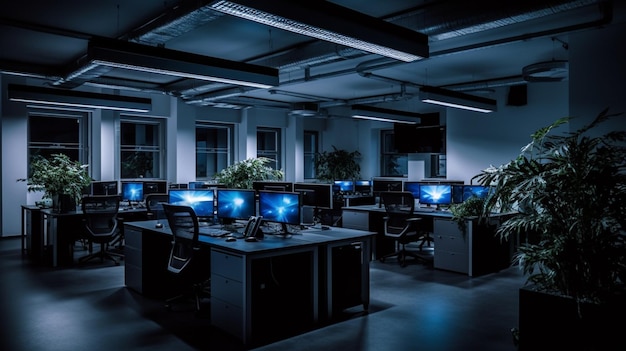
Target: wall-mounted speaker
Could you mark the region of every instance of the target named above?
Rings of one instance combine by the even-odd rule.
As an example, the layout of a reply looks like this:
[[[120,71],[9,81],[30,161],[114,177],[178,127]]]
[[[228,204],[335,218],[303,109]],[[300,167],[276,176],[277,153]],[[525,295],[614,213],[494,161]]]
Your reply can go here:
[[[514,106],[523,106],[527,104],[527,84],[520,84],[518,85],[513,85],[509,87],[509,91],[507,101],[507,105]]]

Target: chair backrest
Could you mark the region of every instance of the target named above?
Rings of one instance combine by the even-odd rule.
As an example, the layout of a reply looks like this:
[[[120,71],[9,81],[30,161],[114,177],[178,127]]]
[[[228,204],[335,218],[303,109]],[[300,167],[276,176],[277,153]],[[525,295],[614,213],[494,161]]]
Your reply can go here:
[[[147,213],[149,219],[165,219],[165,214],[162,204],[168,202],[169,200],[168,194],[156,193],[152,193],[147,195],[145,201]]]
[[[399,229],[406,227],[406,219],[413,215],[415,204],[415,198],[411,192],[397,191],[380,192],[381,199],[384,205],[387,217],[388,217],[387,224],[388,227],[395,227]]]
[[[120,202],[120,197],[117,195],[94,195],[82,197],[81,206],[87,234],[95,238],[100,237],[109,237],[117,235],[118,229],[118,222],[117,218]]]
[[[163,203],[162,206],[166,216],[168,223],[173,235],[172,247],[168,263],[168,271],[175,273],[181,273],[188,265],[191,261],[195,253],[198,249],[198,244],[199,228],[198,219],[195,212],[192,207],[183,205],[176,205]]]

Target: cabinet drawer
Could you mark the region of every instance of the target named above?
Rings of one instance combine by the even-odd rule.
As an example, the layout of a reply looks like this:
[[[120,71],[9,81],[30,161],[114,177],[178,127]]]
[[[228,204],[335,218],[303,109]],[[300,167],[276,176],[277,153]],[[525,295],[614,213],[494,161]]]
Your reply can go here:
[[[468,274],[469,272],[469,267],[468,254],[464,253],[454,252],[442,250],[439,247],[437,242],[434,257],[434,268],[439,269],[447,270],[456,272]]]
[[[244,279],[244,261],[242,257],[231,254],[221,251],[212,249],[211,252],[211,270],[212,274],[216,274],[235,280],[242,282]]]
[[[234,306],[226,302],[212,296],[211,301],[211,324],[243,340],[244,336],[243,333],[245,329],[243,323],[243,310],[239,307]]]
[[[216,298],[224,301],[235,306],[243,307],[244,303],[243,298],[243,283],[217,274],[211,274],[211,282],[212,298]]]
[[[369,230],[369,216],[368,212],[361,211],[357,211],[343,210],[342,213],[342,227],[347,228],[361,230]]]
[[[468,253],[468,245],[467,240],[463,237],[445,234],[440,234],[436,232],[434,237],[435,241],[436,250],[452,251],[453,252]]]
[[[142,232],[138,230],[132,228],[128,226],[124,226],[124,242],[125,248],[130,248],[128,247],[134,248],[140,250],[142,249]]]

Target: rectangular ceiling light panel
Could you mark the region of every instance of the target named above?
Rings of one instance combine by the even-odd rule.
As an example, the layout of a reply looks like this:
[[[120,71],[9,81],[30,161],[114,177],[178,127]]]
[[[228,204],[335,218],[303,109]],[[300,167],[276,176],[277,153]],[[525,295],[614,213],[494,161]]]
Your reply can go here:
[[[11,84],[9,84],[8,89],[9,100],[19,102],[43,104],[49,105],[71,107],[94,108],[124,111],[131,112],[149,112],[151,109],[151,99],[146,98],[78,91],[57,89]]]
[[[497,110],[497,101],[492,99],[472,95],[431,86],[425,86],[420,88],[420,93],[419,95],[422,102],[434,104],[485,113],[493,112]]]
[[[363,105],[352,105],[352,118],[375,120],[378,121],[411,124],[417,124],[421,123],[420,113],[414,113],[387,109]]]
[[[300,34],[408,62],[429,57],[428,39],[426,35],[356,11],[325,1],[263,0],[233,0],[231,1],[216,1],[209,6],[213,9],[231,15]]]
[[[269,88],[279,85],[279,74],[278,69],[269,67],[211,57],[162,48],[127,42],[98,39],[90,42],[88,57],[93,64],[174,76],[195,79],[260,88]]]

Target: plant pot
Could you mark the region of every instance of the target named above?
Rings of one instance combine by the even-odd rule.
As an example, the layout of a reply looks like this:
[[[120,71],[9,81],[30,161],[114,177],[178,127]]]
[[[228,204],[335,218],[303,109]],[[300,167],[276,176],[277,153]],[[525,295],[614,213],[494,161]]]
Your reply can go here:
[[[76,204],[74,200],[70,195],[64,194],[58,194],[52,196],[53,207],[53,211],[60,213],[66,213],[76,210]]]
[[[612,303],[602,304],[582,303],[581,308],[581,318],[579,318],[575,300],[570,297],[541,292],[529,287],[524,287],[519,289],[519,351],[542,350],[603,350],[626,350],[626,339],[622,334],[626,328],[626,302],[624,297],[616,298]]]

